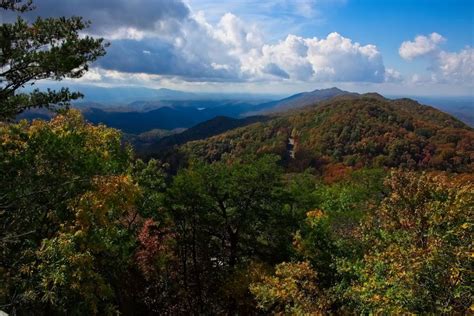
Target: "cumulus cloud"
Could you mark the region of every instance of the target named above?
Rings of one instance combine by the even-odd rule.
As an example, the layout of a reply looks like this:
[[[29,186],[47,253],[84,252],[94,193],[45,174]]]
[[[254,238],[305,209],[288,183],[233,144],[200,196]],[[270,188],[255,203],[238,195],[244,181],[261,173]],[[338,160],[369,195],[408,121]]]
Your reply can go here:
[[[261,45],[262,41],[261,36],[255,28],[246,26],[244,22],[232,13],[226,13],[220,20],[217,26],[211,32],[216,39],[227,45],[236,49],[236,53],[248,51],[250,49]]]
[[[457,53],[451,53],[443,51],[440,52],[435,61],[435,71],[441,75],[444,79],[451,80],[457,82],[466,82],[472,84],[474,83],[474,49],[472,48],[468,47]]]
[[[401,82],[403,79],[401,73],[394,69],[390,68],[386,68],[385,71],[385,82]]]
[[[293,80],[300,81],[347,81],[383,82],[387,76],[381,55],[375,45],[362,45],[337,33],[331,33],[325,38],[306,38],[290,35],[285,39],[275,44],[265,44],[263,37],[255,26],[247,24],[231,13],[227,13],[214,25],[208,23],[202,14],[197,14],[181,21],[179,29],[170,36],[166,34],[158,34],[138,39],[122,39],[113,41],[108,54],[97,63],[102,67],[107,69],[133,73],[144,73],[168,76],[178,76],[185,80],[226,81]]]
[[[110,72],[117,72],[155,76],[176,77],[186,81],[221,82],[263,81],[366,82],[382,82],[396,79],[399,74],[392,70],[386,70],[381,54],[374,44],[361,44],[334,32],[322,38],[306,38],[289,34],[285,39],[275,43],[268,43],[258,27],[242,20],[232,13],[226,13],[215,23],[208,22],[202,12],[192,12],[188,5],[181,0],[70,0],[66,1],[52,0],[42,0],[37,2],[37,9],[26,14],[30,20],[37,16],[69,16],[72,12],[92,21],[92,28],[87,32],[106,37],[111,43],[107,55],[96,62],[95,66]],[[298,2],[298,6],[306,9],[314,7],[315,0]],[[99,74],[92,74],[87,77],[92,81],[99,81]],[[277,4],[293,6],[294,2],[285,0]]]
[[[97,65],[105,69],[131,73],[141,73],[168,76],[177,76],[182,77],[188,80],[219,81],[224,81],[232,79],[237,79],[236,74],[231,67],[224,64],[219,64],[215,62],[207,56],[202,58],[196,55],[198,52],[180,49],[181,44],[172,43],[156,39],[130,40],[114,40],[107,54],[107,55],[98,61]]]
[[[414,41],[406,41],[401,44],[399,51],[401,57],[407,60],[411,60],[420,57],[424,57],[429,61],[430,79],[425,78],[421,80],[418,74],[413,76],[412,81],[417,83],[430,81],[433,82],[452,82],[473,84],[474,78],[474,48],[467,47],[458,52],[448,52],[440,49],[438,45],[447,40],[438,33],[433,33],[428,36],[417,36]]]
[[[214,26],[208,23],[200,13],[179,21],[179,27],[174,28],[173,32],[162,32],[150,33],[139,39],[122,39],[112,40],[106,56],[100,59],[97,63],[101,68],[132,73],[143,73],[167,76],[176,76],[188,81],[241,81],[245,79],[245,74],[241,73],[239,57],[260,44],[260,39],[251,29],[246,27],[242,21],[232,14],[227,14],[222,17],[218,24]]]
[[[252,56],[243,60],[243,70],[257,76],[260,72],[268,73],[268,65],[274,65],[273,68],[277,67],[287,74],[286,78],[292,78],[298,80],[308,80],[315,74],[311,63],[308,59],[308,53],[309,47],[307,41],[303,38],[292,35],[288,35],[286,39],[274,45],[265,45],[258,51],[254,52]]]
[[[434,32],[427,36],[420,35],[416,37],[414,41],[406,41],[402,43],[399,49],[399,53],[401,57],[407,60],[411,60],[417,57],[423,56],[429,54],[438,50],[438,45],[446,40],[445,38],[439,34]]]
[[[279,77],[287,79],[291,78],[290,77],[290,75],[278,66],[279,65],[272,63],[270,63],[264,66],[263,72],[269,74]]]
[[[306,38],[290,35],[284,40],[274,45],[263,45],[259,57],[243,61],[243,67],[253,73],[258,73],[259,69],[265,70],[270,64],[275,65],[289,75],[288,77],[297,80],[330,81],[351,81],[382,82],[386,73],[381,54],[374,45],[362,45],[337,33],[331,33],[325,38]]]

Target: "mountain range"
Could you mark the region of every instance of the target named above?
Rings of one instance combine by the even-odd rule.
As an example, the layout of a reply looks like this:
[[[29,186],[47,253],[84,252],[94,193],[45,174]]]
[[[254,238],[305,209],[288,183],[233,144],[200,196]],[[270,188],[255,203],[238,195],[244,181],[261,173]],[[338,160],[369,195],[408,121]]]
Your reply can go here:
[[[92,99],[109,98],[107,103],[99,103],[90,101],[78,102],[74,106],[82,110],[86,119],[93,123],[101,123],[121,130],[127,134],[127,140],[133,143],[139,152],[154,152],[185,143],[185,141],[203,139],[252,122],[255,118],[244,119],[255,115],[262,122],[262,115],[271,117],[288,111],[292,111],[317,104],[337,97],[361,97],[361,94],[345,91],[335,87],[327,89],[319,89],[309,92],[300,93],[284,98],[270,101],[259,98],[255,95],[240,99],[232,99],[238,95],[228,96],[222,99],[214,98],[202,99],[206,94],[191,93],[167,89],[127,88],[123,89],[122,101],[130,97],[141,97],[143,101],[135,101],[122,105],[112,105],[119,93],[115,88],[109,88],[87,87],[85,93]],[[450,113],[469,125],[474,126],[474,106],[470,97],[454,100],[450,99],[424,98],[419,99]],[[43,110],[23,113],[19,118],[48,118],[53,114]],[[364,94],[365,98],[371,94]]]

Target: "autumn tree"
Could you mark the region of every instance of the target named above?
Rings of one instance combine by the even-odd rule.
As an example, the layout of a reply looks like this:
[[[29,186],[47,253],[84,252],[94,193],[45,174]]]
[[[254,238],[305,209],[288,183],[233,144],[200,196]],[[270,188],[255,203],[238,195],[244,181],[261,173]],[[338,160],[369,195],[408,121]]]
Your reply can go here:
[[[301,315],[321,315],[327,310],[327,304],[325,296],[319,285],[317,274],[308,262],[299,262],[295,263],[282,263],[276,266],[275,274],[270,276],[265,276],[261,282],[252,284],[250,289],[257,299],[259,308],[267,312],[274,314]]]
[[[122,146],[120,134],[115,130],[86,123],[79,112],[72,110],[62,115],[58,115],[49,122],[37,120],[30,123],[23,121],[13,124],[0,125],[0,168],[2,175],[0,179],[0,256],[2,296],[7,311],[13,311],[40,314],[48,309],[54,311],[100,312],[114,308],[116,286],[112,286],[118,275],[127,266],[121,263],[131,246],[127,228],[129,215],[135,213],[134,206],[139,197],[138,187],[127,173],[131,159],[131,152]],[[90,290],[97,285],[97,290]]]
[[[88,27],[89,23],[85,21],[80,17],[43,18],[39,17],[31,24],[19,15],[14,23],[1,23],[0,31],[0,120],[11,119],[26,109],[38,107],[52,108],[69,104],[69,102],[82,96],[79,92],[70,92],[66,87],[57,91],[50,90],[42,91],[36,89],[28,93],[24,88],[31,85],[42,79],[59,80],[66,78],[79,78],[87,71],[90,63],[105,54],[105,45],[103,40],[81,35],[81,31]],[[30,1],[2,0],[0,10],[4,12],[15,11],[20,14],[25,11],[34,9]]]
[[[348,260],[340,266],[340,270],[357,276],[343,296],[353,299],[356,309],[364,313],[395,313],[462,314],[467,313],[472,304],[472,288],[470,284],[470,277],[472,269],[472,240],[474,193],[473,180],[471,176],[449,176],[445,174],[419,174],[412,172],[394,171],[386,183],[392,192],[364,225],[364,238],[367,245],[367,251],[362,259],[354,261]],[[351,305],[349,299],[346,304]]]
[[[42,240],[40,246],[35,252],[36,262],[24,265],[21,270],[21,274],[25,276],[29,274],[31,279],[26,282],[25,291],[22,296],[24,306],[41,302],[40,310],[46,308],[56,313],[73,314],[93,314],[116,315],[118,310],[118,291],[121,286],[121,279],[127,270],[134,247],[134,240],[127,227],[122,221],[126,214],[132,212],[135,207],[135,200],[138,194],[138,188],[134,186],[130,176],[123,175],[94,177],[91,189],[71,200],[69,210],[72,214],[71,221],[63,221],[59,230],[50,237]]]
[[[293,244],[294,248],[293,262],[276,265],[274,272],[251,284],[250,288],[257,301],[258,306],[264,311],[274,313],[311,314],[322,314],[338,311],[341,307],[341,297],[335,295],[337,288],[344,278],[337,269],[337,262],[346,258],[360,258],[363,254],[359,237],[359,225],[364,222],[369,209],[380,201],[384,193],[382,181],[386,173],[382,170],[376,169],[363,169],[351,173],[345,179],[335,183],[326,184],[319,179],[311,176],[308,172],[292,177],[289,183],[289,189],[293,198],[292,206],[296,214],[304,213],[304,217],[299,219],[299,228],[294,234]]]

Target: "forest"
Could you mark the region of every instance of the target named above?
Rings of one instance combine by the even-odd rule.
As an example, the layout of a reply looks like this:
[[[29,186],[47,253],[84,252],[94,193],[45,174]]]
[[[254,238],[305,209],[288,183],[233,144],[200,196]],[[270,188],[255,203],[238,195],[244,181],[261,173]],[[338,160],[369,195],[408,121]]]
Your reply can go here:
[[[390,100],[374,94],[336,98],[282,114],[202,140],[181,143],[161,157],[158,153],[138,156],[119,130],[88,122],[80,111],[67,106],[80,95],[67,89],[25,92],[20,87],[44,78],[63,79],[83,76],[91,62],[105,54],[106,42],[78,33],[89,25],[80,18],[39,19],[31,25],[20,18],[14,23],[3,23],[0,30],[1,67],[0,112],[0,310],[12,315],[314,315],[337,314],[468,314],[474,312],[472,284],[472,244],[474,200],[474,129],[442,112],[408,99]],[[16,121],[14,117],[28,108],[50,108],[57,114],[49,120]],[[2,0],[0,10],[22,12],[33,9],[30,1]]]
[[[210,163],[196,160],[173,175],[168,172],[168,166],[152,159],[147,162],[134,158],[132,149],[123,145],[118,131],[102,126],[95,126],[86,122],[78,111],[71,110],[47,122],[39,120],[5,125],[1,127],[2,213],[2,305],[19,314],[154,314],[246,314],[267,313],[304,314],[389,312],[394,313],[460,313],[468,311],[471,305],[471,289],[469,281],[474,190],[472,173],[452,173],[432,170],[428,172],[412,171],[405,168],[358,168],[329,183],[311,168],[299,173],[287,172],[276,155],[247,156]]]

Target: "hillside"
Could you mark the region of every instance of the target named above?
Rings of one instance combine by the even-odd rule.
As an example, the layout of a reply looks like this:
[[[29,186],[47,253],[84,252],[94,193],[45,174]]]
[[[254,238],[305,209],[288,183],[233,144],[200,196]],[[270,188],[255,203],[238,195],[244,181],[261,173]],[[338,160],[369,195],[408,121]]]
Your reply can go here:
[[[275,153],[281,156],[289,169],[300,170],[310,167],[330,173],[334,169],[368,166],[406,167],[412,169],[433,169],[455,171],[472,171],[474,156],[474,133],[473,129],[447,114],[409,99],[388,100],[377,94],[367,94],[362,96],[346,95],[296,111],[291,111],[280,115],[269,121],[255,124],[241,128],[204,140],[188,143],[181,148],[182,152],[188,155],[200,157],[208,161],[220,160],[223,155],[238,156],[253,153]]]
[[[196,125],[179,133],[175,133],[161,137],[157,137],[153,139],[148,138],[146,139],[142,138],[134,139],[132,143],[138,154],[149,156],[162,156],[166,154],[169,149],[176,145],[181,145],[191,141],[203,139],[226,132],[226,131],[258,122],[262,122],[267,120],[270,118],[263,116],[251,116],[246,118],[238,119],[222,116],[218,116],[214,118]]]
[[[328,100],[335,97],[339,96],[348,95],[355,96],[359,95],[356,93],[345,91],[335,87],[331,88],[325,89],[317,89],[313,91],[295,94],[283,99],[269,102],[258,105],[253,108],[252,112],[249,112],[249,114],[259,114],[268,113],[283,112],[287,110],[295,109],[314,104],[318,102]]]

